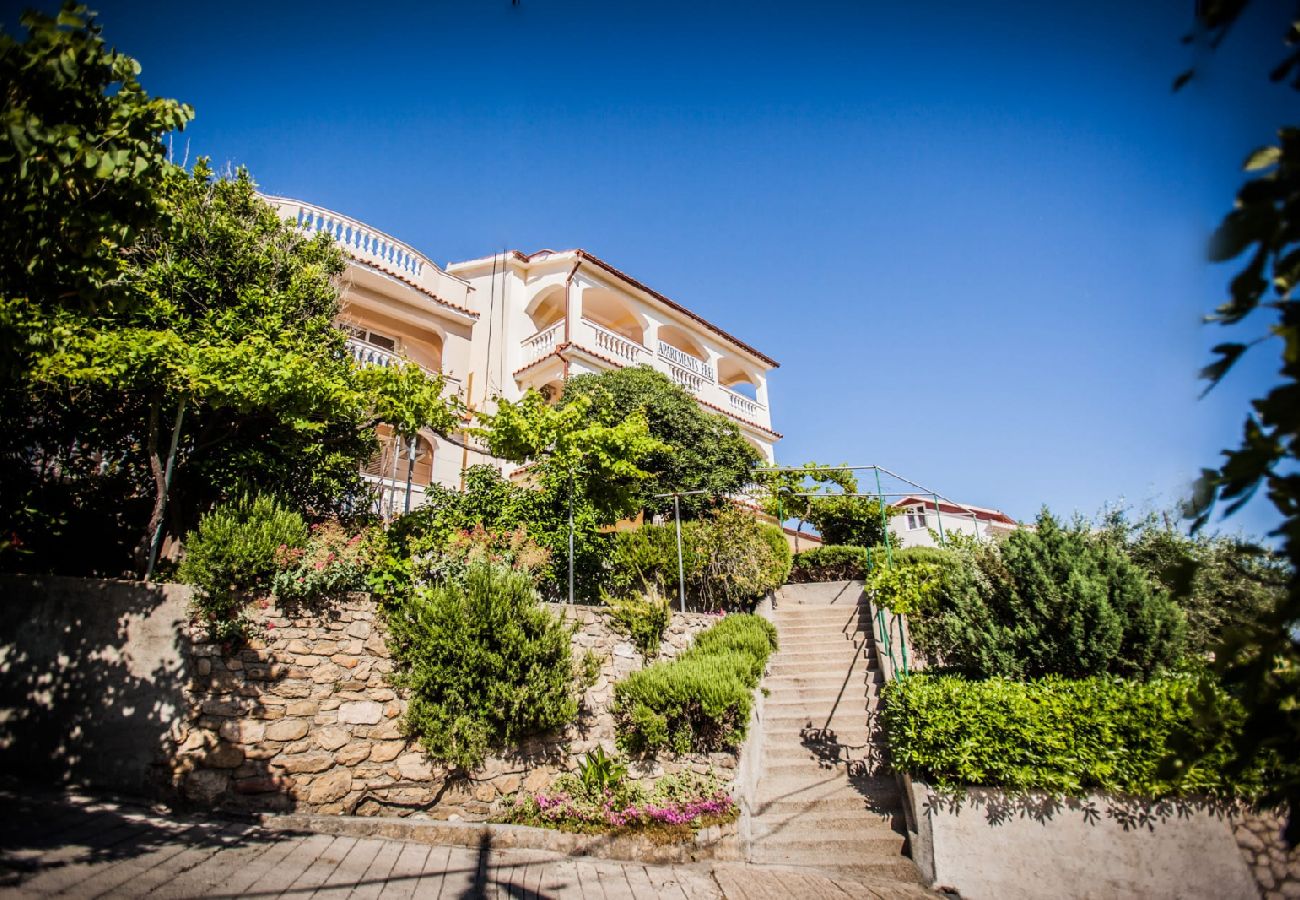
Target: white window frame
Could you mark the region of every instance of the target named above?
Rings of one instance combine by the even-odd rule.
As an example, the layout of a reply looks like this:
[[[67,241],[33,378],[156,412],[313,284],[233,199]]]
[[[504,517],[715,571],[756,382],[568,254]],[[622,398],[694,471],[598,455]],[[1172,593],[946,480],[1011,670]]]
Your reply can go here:
[[[925,506],[921,505],[908,507],[906,511],[908,527],[909,530],[920,530],[928,528],[927,513]]]

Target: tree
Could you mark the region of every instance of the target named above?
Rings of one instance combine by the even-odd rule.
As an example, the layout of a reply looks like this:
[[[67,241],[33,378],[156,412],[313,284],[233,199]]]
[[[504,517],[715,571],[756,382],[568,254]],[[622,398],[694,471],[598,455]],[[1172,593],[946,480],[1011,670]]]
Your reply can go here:
[[[816,494],[827,493],[832,486],[837,487],[844,493],[857,493],[857,482],[851,471],[846,468],[827,467],[814,462],[809,462],[800,467],[786,467],[781,471],[766,471],[758,473],[755,484],[762,492],[760,504],[764,513],[777,519],[778,524],[794,518],[798,523],[795,551],[798,551],[798,534],[811,516]]]
[[[451,405],[442,399],[442,381],[415,368],[359,368],[344,351],[344,335],[332,325],[339,309],[335,279],[345,267],[341,253],[326,236],[307,237],[259,198],[246,171],[216,179],[203,160],[189,173],[172,166],[163,182],[165,216],[130,247],[124,277],[135,296],[128,312],[86,317],[68,327],[58,348],[35,361],[32,380],[36,388],[94,397],[97,409],[136,410],[146,421],[132,423],[149,475],[150,516],[136,549],[141,568],[159,532],[173,476],[192,513],[218,498],[251,486],[290,498],[299,508],[320,514],[355,506],[362,492],[358,466],[373,448],[373,427],[385,420],[407,434],[426,426],[444,432],[455,424]],[[118,445],[94,450],[136,456],[135,445]]]
[[[683,518],[697,518],[716,505],[720,498],[740,492],[751,479],[753,468],[761,462],[761,453],[742,436],[736,424],[725,417],[704,411],[691,395],[665,375],[645,365],[570,378],[558,406],[563,408],[585,403],[585,419],[592,423],[612,424],[638,414],[645,418],[649,434],[661,442],[661,447],[647,455],[640,465],[647,474],[640,487],[641,505],[654,512],[672,512],[672,499],[654,496],[673,492],[702,491],[706,493],[679,497]]]
[[[807,513],[807,520],[818,532],[824,544],[866,547],[871,547],[884,543],[887,519],[891,511],[887,507],[882,514],[881,504],[878,499],[858,496],[840,496],[832,494],[825,497],[812,498]]]
[[[1214,652],[1225,634],[1248,627],[1272,609],[1284,594],[1290,568],[1281,555],[1249,541],[1228,535],[1186,534],[1176,527],[1173,516],[1152,514],[1133,525],[1118,516],[1107,526],[1134,562],[1145,574],[1169,593],[1186,613],[1188,652],[1200,656]]]
[[[25,426],[44,412],[47,418],[66,418],[60,409],[39,410],[29,389],[28,374],[34,359],[51,349],[69,320],[88,311],[119,309],[131,299],[121,280],[125,248],[162,213],[159,192],[167,167],[161,136],[188,123],[193,110],[177,101],[148,97],[136,79],[141,69],[135,60],[108,48],[87,9],[67,4],[56,18],[30,11],[22,16],[25,41],[0,31],[0,81],[5,98],[0,135],[0,236],[6,251],[0,259],[0,418],[6,425],[0,432],[0,558],[30,551],[35,538],[65,526],[63,511],[79,505],[106,516],[121,512],[123,503],[84,493],[79,504],[34,491],[54,469],[70,474],[75,466],[46,458],[34,459],[26,452],[31,434]],[[97,550],[106,549],[120,529],[102,528],[77,558],[93,560]],[[110,466],[101,466],[99,485],[113,483],[119,474]],[[86,428],[65,428],[66,447]]]
[[[1217,358],[1201,372],[1212,389],[1250,348],[1275,338],[1281,355],[1280,381],[1250,405],[1239,446],[1225,451],[1222,465],[1202,471],[1191,509],[1196,527],[1203,527],[1219,502],[1228,504],[1224,516],[1239,510],[1262,486],[1283,520],[1275,532],[1292,566],[1284,594],[1262,615],[1245,627],[1227,634],[1216,658],[1222,682],[1246,705],[1247,718],[1236,745],[1243,769],[1273,754],[1285,760],[1300,760],[1300,539],[1300,379],[1300,303],[1294,293],[1300,278],[1300,126],[1280,127],[1277,142],[1250,152],[1244,163],[1247,179],[1209,244],[1209,258],[1218,263],[1246,259],[1229,283],[1228,298],[1206,321],[1234,329],[1271,318],[1263,333],[1219,344],[1212,349]],[[1246,7],[1249,0],[1203,0],[1196,5],[1197,26],[1212,49],[1224,40]],[[1300,766],[1293,766],[1273,785],[1267,800],[1287,802],[1291,810],[1286,837],[1293,844],[1300,840]],[[1276,83],[1291,77],[1290,88],[1300,90],[1300,22],[1291,22],[1285,32],[1285,57],[1268,75]],[[1177,90],[1197,74],[1190,69],[1175,80]]]
[[[651,476],[641,467],[647,459],[662,451],[665,446],[650,434],[644,414],[635,413],[609,426],[592,420],[586,398],[563,406],[551,406],[538,392],[530,390],[517,403],[498,399],[496,414],[480,415],[481,426],[475,430],[495,456],[527,465],[525,480],[530,489],[517,493],[511,510],[535,538],[553,554],[555,580],[542,588],[551,596],[567,596],[567,573],[572,563],[575,596],[590,600],[599,596],[598,574],[602,558],[599,530],[635,513],[641,506],[644,481]]]
[[[139,64],[105,48],[97,27],[82,8],[67,7],[57,18],[25,15],[26,42],[0,34],[0,70],[6,75],[6,127],[0,135],[0,187],[8,213],[0,228],[14,250],[0,264],[0,409],[7,427],[0,434],[0,519],[4,566],[121,575],[133,550],[138,572],[147,568],[169,517],[171,534],[179,536],[215,501],[247,489],[277,493],[310,514],[354,510],[363,491],[359,465],[373,452],[375,423],[386,420],[405,434],[424,426],[443,431],[453,425],[454,409],[441,397],[442,384],[416,368],[358,370],[344,352],[343,335],[333,328],[343,256],[326,238],[309,238],[258,197],[247,173],[216,179],[203,161],[190,174],[166,160],[161,136],[190,118],[187,106],[147,97],[136,80]]]
[[[1044,509],[1033,528],[1016,530],[1003,543],[954,542],[961,564],[941,566],[943,582],[935,594],[935,607],[914,620],[913,635],[920,647],[971,678],[1061,676],[1079,678],[1103,674],[1145,678],[1177,663],[1183,655],[1183,615],[1167,594],[1152,584],[1117,543],[1080,520],[1065,526]]]

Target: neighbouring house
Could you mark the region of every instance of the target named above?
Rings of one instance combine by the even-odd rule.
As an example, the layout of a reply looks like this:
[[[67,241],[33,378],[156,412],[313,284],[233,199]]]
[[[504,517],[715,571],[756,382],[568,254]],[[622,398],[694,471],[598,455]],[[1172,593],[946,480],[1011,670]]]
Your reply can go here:
[[[982,540],[1003,538],[1021,526],[1012,518],[999,510],[958,503],[923,495],[902,497],[890,504],[896,512],[889,520],[890,531],[899,546],[937,546],[939,533],[947,535],[958,533],[976,537]]]
[[[644,363],[668,375],[710,411],[729,417],[770,463],[779,434],[773,430],[766,377],[779,363],[727,332],[584,250],[542,251],[528,255],[513,251],[441,267],[416,249],[360,221],[304,201],[266,195],[281,214],[308,232],[330,234],[348,256],[338,325],[348,333],[348,350],[362,364],[383,365],[407,361],[444,376],[448,390],[460,396],[470,410],[491,410],[496,396],[517,401],[530,387],[557,397],[567,377]],[[375,487],[378,509],[386,517],[420,505],[430,483],[459,487],[464,468],[488,461],[509,473],[516,467],[490,457],[467,434],[400,436],[380,426],[380,449],[362,473]]]

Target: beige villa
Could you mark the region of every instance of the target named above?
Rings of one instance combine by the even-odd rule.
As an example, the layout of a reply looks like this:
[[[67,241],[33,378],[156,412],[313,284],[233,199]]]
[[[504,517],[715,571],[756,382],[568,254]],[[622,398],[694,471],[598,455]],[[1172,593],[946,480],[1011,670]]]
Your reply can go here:
[[[348,255],[339,327],[348,332],[348,349],[362,364],[387,365],[406,360],[445,377],[448,390],[457,393],[471,410],[490,410],[495,397],[516,400],[530,388],[557,397],[567,377],[644,364],[666,373],[708,410],[734,420],[743,435],[771,462],[779,434],[772,429],[767,377],[779,363],[730,333],[584,250],[509,252],[440,267],[416,249],[356,219],[299,200],[269,196],[265,198],[306,231],[330,233]],[[375,486],[381,511],[388,515],[422,503],[424,489],[433,482],[457,488],[464,467],[491,461],[509,473],[510,465],[487,456],[465,435],[443,437],[428,432],[409,442],[380,427],[381,451],[363,473]]]

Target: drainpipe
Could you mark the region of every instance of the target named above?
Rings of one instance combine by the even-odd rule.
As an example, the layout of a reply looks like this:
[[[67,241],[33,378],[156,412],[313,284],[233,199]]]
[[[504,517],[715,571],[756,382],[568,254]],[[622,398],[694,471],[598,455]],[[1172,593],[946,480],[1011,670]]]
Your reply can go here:
[[[576,259],[573,266],[565,280],[565,309],[564,342],[567,346],[571,341],[571,330],[572,308],[571,293],[572,283],[577,271],[581,264],[582,260],[580,254]],[[569,362],[563,355],[559,354],[564,364],[563,371],[563,378],[567,381],[569,374]]]

